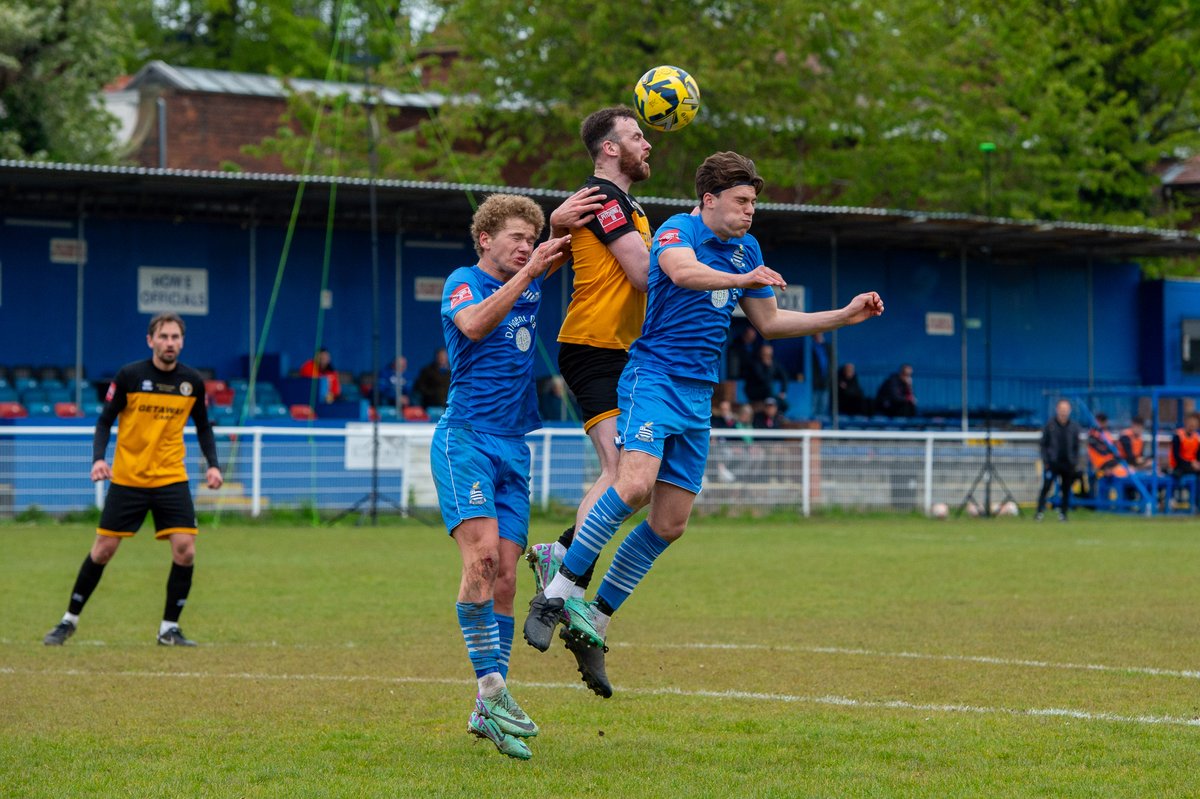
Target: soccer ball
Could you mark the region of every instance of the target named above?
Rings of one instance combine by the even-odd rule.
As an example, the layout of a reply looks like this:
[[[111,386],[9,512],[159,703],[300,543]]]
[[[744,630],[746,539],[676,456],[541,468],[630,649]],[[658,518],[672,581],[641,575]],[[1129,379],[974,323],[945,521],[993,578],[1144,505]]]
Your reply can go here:
[[[636,84],[634,92],[634,108],[643,121],[652,128],[662,131],[673,131],[688,125],[699,111],[700,93],[696,81],[685,71],[674,66],[664,65],[649,69]]]
[[[943,502],[932,503],[930,510],[930,515],[932,518],[941,520],[947,518],[949,514],[949,509],[947,504]]]
[[[1016,516],[1020,513],[1018,505],[1013,500],[1009,500],[1001,504],[999,510],[999,515],[1004,516]]]

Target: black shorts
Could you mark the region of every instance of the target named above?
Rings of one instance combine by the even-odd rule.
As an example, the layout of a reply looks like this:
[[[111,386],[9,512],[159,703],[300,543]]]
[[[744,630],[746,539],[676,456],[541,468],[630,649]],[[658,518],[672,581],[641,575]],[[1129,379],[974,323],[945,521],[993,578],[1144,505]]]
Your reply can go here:
[[[622,372],[628,360],[628,353],[619,349],[609,349],[570,343],[560,343],[558,362],[560,371],[567,385],[579,403],[586,431],[598,422],[618,415],[617,386]]]
[[[184,481],[155,488],[139,488],[110,483],[97,531],[101,535],[117,537],[130,537],[140,529],[148,512],[152,512],[156,531],[156,538],[160,539],[176,533],[197,534],[197,525],[193,502],[188,482]]]

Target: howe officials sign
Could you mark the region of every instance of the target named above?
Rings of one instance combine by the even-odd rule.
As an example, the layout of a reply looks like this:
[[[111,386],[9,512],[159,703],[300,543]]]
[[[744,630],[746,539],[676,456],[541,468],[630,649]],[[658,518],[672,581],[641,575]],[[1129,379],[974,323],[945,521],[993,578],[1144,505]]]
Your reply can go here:
[[[138,268],[138,309],[140,313],[174,312],[183,315],[208,315],[208,269],[148,267]]]

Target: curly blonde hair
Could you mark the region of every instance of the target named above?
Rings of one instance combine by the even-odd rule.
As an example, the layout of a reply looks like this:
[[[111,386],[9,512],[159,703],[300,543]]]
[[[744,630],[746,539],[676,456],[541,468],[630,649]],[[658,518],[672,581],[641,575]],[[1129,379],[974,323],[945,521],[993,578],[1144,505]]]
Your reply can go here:
[[[525,196],[505,194],[492,194],[478,208],[473,217],[470,231],[477,254],[482,258],[483,252],[480,245],[480,233],[486,233],[494,237],[505,225],[509,219],[515,217],[530,223],[534,228],[536,237],[540,236],[545,223],[545,214],[539,205]]]

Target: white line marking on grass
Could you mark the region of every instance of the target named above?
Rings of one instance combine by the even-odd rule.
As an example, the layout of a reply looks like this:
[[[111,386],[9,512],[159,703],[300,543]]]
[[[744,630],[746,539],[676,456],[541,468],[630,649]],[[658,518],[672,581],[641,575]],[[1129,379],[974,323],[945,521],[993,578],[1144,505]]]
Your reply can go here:
[[[671,687],[655,688],[623,688],[620,693],[647,696],[672,696],[726,700],[743,700],[856,708],[1025,717],[1052,717],[1127,724],[1200,727],[1200,719],[1161,715],[1124,715],[1106,712],[1058,708],[1009,708],[946,703],[922,703],[899,700],[865,700],[833,695],[813,696],[767,693],[763,692],[692,690]],[[0,667],[0,675],[19,675],[93,678],[98,676],[138,678],[201,679],[298,682],[363,683],[467,686],[468,681],[457,678],[392,677],[373,675],[303,674],[286,673],[282,674],[238,672],[185,672],[131,670],[103,671],[76,669],[51,669],[41,670]],[[578,683],[521,682],[516,684],[524,687],[557,690],[583,690],[584,686]]]
[[[639,644],[618,642],[612,645],[618,647],[671,649],[797,652],[868,657],[977,663],[991,665],[1133,674],[1190,679],[1200,679],[1200,670],[1176,670],[1151,667],[1069,663],[984,656],[906,652],[890,652],[856,648],[720,643],[667,643]]]

